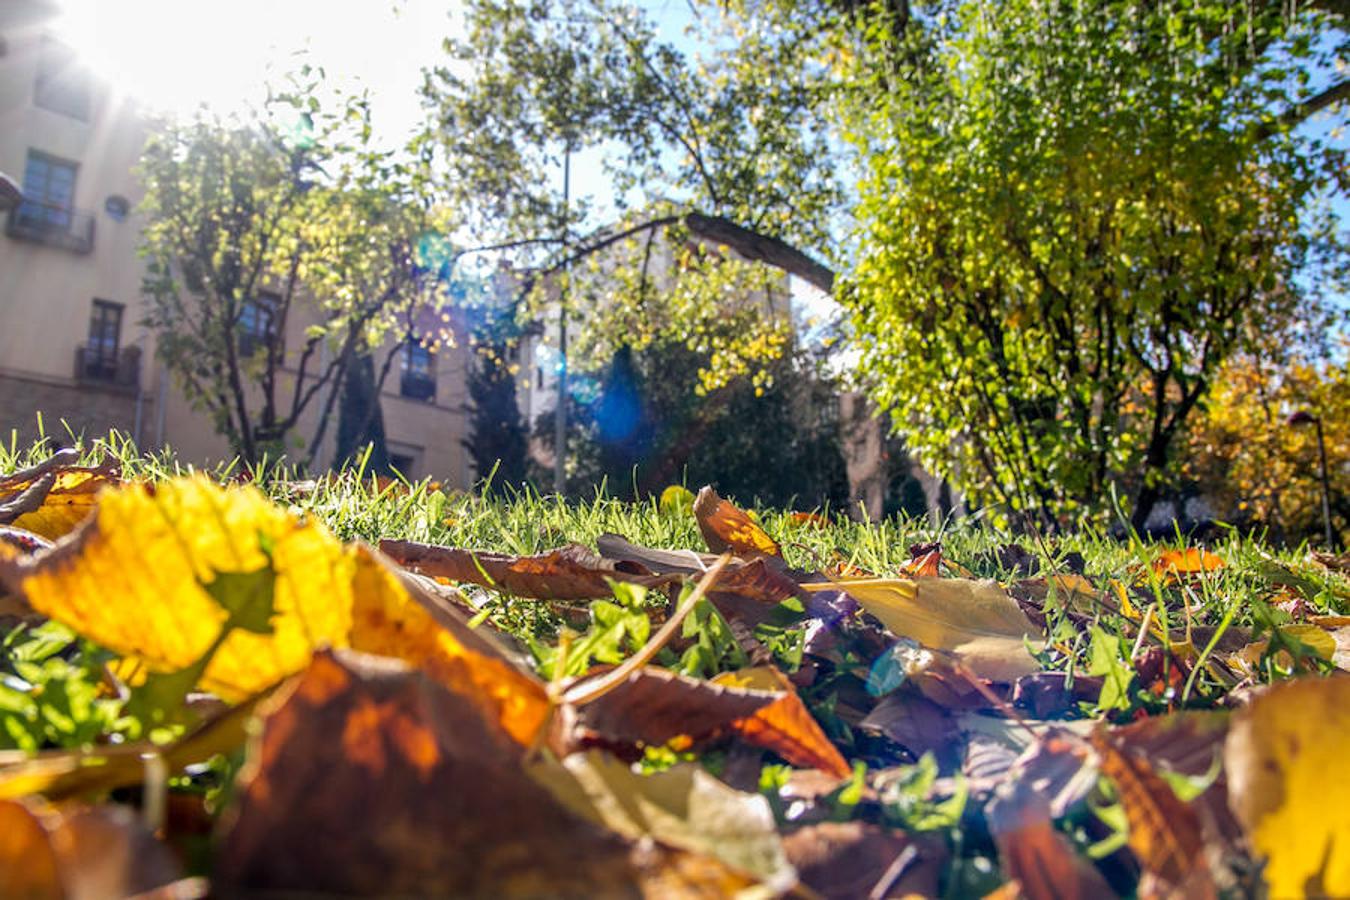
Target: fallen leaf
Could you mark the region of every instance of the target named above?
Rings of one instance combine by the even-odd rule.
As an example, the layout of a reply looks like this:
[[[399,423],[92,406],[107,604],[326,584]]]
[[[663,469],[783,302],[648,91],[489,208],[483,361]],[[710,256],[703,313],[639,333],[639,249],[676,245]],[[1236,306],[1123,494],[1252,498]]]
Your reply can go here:
[[[891,831],[869,823],[851,821],[821,823],[798,829],[783,839],[787,855],[805,885],[823,896],[838,900],[867,900],[871,897],[935,897],[939,895],[939,882],[949,854],[939,841]]]
[[[899,567],[899,573],[908,577],[938,577],[941,573],[941,568],[943,561],[940,543],[919,544],[910,548],[911,559]]]
[[[1036,779],[1022,777],[1025,773],[1047,767],[1056,773],[1075,770],[1082,765],[1071,746],[1066,744],[1062,749],[1038,748],[1015,767],[987,807],[987,816],[1005,873],[1020,885],[1021,895],[1029,900],[1094,900],[1115,895],[1101,873],[1076,850],[1066,837],[1054,828],[1052,819],[1061,815]],[[1089,781],[1095,783],[1095,771]]]
[[[536,556],[517,556],[431,545],[410,541],[385,540],[380,542],[380,550],[404,567],[424,575],[491,587],[516,596],[550,600],[576,600],[612,597],[611,580],[653,587],[669,584],[670,579],[656,576],[641,566],[611,562],[578,545],[570,545]]]
[[[1334,677],[1303,677],[1271,687],[1234,715],[1225,741],[1224,756],[1231,804],[1256,850],[1267,860],[1264,875],[1271,896],[1350,896],[1350,781],[1339,776],[1350,741],[1350,678]]]
[[[752,558],[765,556],[781,557],[781,548],[765,531],[742,510],[722,498],[709,486],[701,488],[694,503],[693,510],[700,530],[710,550],[716,553],[731,552],[737,556]]]
[[[663,490],[659,498],[658,507],[663,514],[672,515],[682,515],[691,513],[695,497],[693,493],[681,485],[670,485]]]
[[[756,667],[722,674],[713,679],[713,683],[753,690],[786,692],[780,699],[751,716],[732,723],[732,730],[751,743],[773,751],[794,765],[811,766],[837,777],[849,777],[852,769],[804,705],[790,681],[773,667]]]
[[[875,731],[910,751],[916,758],[925,753],[933,753],[944,770],[954,768],[958,761],[961,744],[955,721],[945,708],[924,697],[905,691],[898,691],[883,698],[859,724],[859,728],[865,731]]]
[[[935,579],[865,579],[802,585],[806,591],[844,590],[897,636],[911,638],[931,649],[949,652],[977,677],[1006,682],[1039,671],[1041,667],[1026,649],[1024,635],[1040,641],[1040,632],[1005,591],[994,582],[954,578]]]
[[[172,883],[180,877],[180,870],[170,851],[140,826],[131,810],[117,806],[62,810],[24,801],[0,800],[0,898],[67,898],[71,900],[98,900],[143,894]]]
[[[545,688],[533,674],[519,670],[487,636],[468,628],[460,609],[404,579],[363,545],[343,546],[318,523],[297,517],[270,503],[252,486],[223,488],[198,477],[165,481],[152,491],[137,485],[106,492],[93,519],[50,551],[0,564],[34,609],[62,622],[106,648],[144,663],[148,671],[183,681],[174,688],[185,692],[194,682],[232,703],[255,695],[305,667],[316,647],[353,647],[411,661],[454,690],[467,690],[524,744],[534,740],[548,715]]]
[[[1207,865],[1200,821],[1195,812],[1182,801],[1144,758],[1123,748],[1100,732],[1092,742],[1100,757],[1100,769],[1114,784],[1129,825],[1128,844],[1146,874],[1149,890],[1141,890],[1141,895],[1210,898],[1217,896],[1217,889]]]
[[[635,672],[619,686],[578,710],[578,722],[607,741],[631,744],[662,745],[679,736],[697,740],[739,719],[751,716],[785,696],[783,691],[739,688],[692,678],[654,667],[646,667]]]
[[[792,512],[789,516],[789,521],[793,526],[800,527],[809,527],[817,529],[824,529],[830,527],[830,520],[825,516],[817,512]]]
[[[450,693],[400,662],[343,651],[321,651],[264,712],[261,734],[238,783],[236,804],[223,820],[214,880],[246,892],[278,891],[417,896],[583,896],[631,893],[638,879],[625,842],[563,809],[546,790],[522,773],[523,749],[463,695]]]
[[[527,751],[465,694],[452,692],[400,662],[347,651],[322,651],[271,703],[239,783],[236,802],[223,819],[213,882],[237,893],[282,892],[422,896],[561,897],[628,896],[714,896],[752,886],[753,879],[716,861],[663,843],[636,843],[574,810],[571,804],[585,795],[559,763],[548,765],[543,784],[526,764]]]
[[[717,859],[733,869],[751,875],[771,894],[789,890],[798,879],[783,850],[770,805],[761,794],[735,791],[693,763],[681,763],[663,771],[645,775],[637,774],[627,765],[597,750],[567,757],[562,764],[585,796],[585,806],[570,804],[577,812],[634,842],[652,838],[668,846]]]
[[[0,477],[0,525],[11,525],[53,540],[70,532],[91,513],[96,503],[96,495],[102,489],[119,483],[117,466],[113,465],[82,467],[74,465],[79,454],[72,450],[63,450],[33,467]]]
[[[1159,574],[1191,575],[1211,572],[1225,566],[1225,560],[1220,556],[1199,548],[1187,548],[1179,550],[1166,550],[1153,561],[1153,570]]]

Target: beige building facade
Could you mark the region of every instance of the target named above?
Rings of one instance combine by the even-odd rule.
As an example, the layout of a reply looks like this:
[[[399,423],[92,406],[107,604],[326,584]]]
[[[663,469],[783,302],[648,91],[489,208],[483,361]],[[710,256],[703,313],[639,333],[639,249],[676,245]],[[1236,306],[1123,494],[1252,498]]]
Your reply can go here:
[[[146,121],[129,101],[95,78],[51,29],[57,9],[42,0],[8,0],[0,5],[0,170],[23,190],[15,207],[0,215],[0,440],[22,446],[44,433],[62,443],[72,434],[94,438],[116,428],[146,451],[170,447],[183,462],[211,464],[227,460],[232,454],[205,414],[193,408],[168,372],[155,361],[155,336],[141,324],[148,310],[142,290],[144,266],[138,254],[142,224],[136,211],[142,192],[134,172],[147,132]],[[400,351],[380,399],[394,463],[409,477],[431,476],[452,487],[469,487],[475,477],[465,449],[467,353],[461,348],[445,347],[433,354],[416,348]],[[281,339],[291,380],[307,327],[317,320],[316,309],[294,317]],[[294,458],[304,458],[318,428],[319,403],[313,403],[295,431]],[[337,426],[335,414],[314,457],[319,466],[332,463]]]

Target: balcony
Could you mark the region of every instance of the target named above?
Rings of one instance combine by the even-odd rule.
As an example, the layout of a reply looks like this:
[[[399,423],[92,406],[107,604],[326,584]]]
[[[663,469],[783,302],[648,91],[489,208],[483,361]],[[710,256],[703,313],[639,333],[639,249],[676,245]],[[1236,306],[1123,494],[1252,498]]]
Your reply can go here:
[[[125,347],[114,355],[84,345],[77,347],[75,358],[75,378],[81,383],[96,384],[125,389],[133,389],[139,385],[139,369],[141,352],[139,347]]]
[[[401,379],[400,392],[403,397],[423,401],[433,401],[436,393],[436,382],[435,378],[423,373],[415,372],[404,372]]]
[[[93,213],[30,199],[26,199],[10,210],[6,226],[6,234],[12,238],[46,244],[81,254],[92,252],[94,241],[95,217]]]

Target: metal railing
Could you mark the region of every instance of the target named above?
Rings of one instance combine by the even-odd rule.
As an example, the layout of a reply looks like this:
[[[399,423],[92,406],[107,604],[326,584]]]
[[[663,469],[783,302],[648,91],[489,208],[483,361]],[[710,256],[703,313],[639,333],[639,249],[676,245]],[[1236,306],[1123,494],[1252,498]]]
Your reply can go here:
[[[30,199],[24,199],[9,212],[6,228],[6,233],[13,238],[41,243],[59,247],[78,253],[90,253],[94,246],[95,215],[90,212]]]
[[[141,349],[134,346],[121,348],[117,353],[110,353],[100,348],[83,345],[76,348],[75,363],[75,378],[83,382],[95,382],[122,388],[134,388],[139,384]]]

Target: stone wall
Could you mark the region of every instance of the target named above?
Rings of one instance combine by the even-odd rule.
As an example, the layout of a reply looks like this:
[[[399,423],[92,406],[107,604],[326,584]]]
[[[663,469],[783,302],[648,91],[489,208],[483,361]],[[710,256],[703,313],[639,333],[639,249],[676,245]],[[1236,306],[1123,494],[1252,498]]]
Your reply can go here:
[[[105,434],[113,427],[131,436],[136,424],[136,393],[134,389],[113,388],[91,383],[62,382],[0,372],[0,439],[8,446],[13,432],[17,432],[17,445],[22,448],[39,437],[38,416],[41,412],[43,429],[47,435],[60,444],[69,443],[67,428],[76,435],[83,432],[90,438]]]

